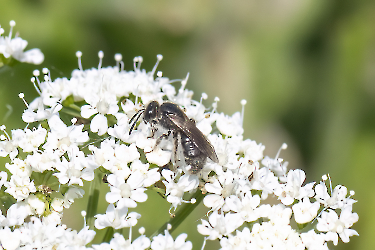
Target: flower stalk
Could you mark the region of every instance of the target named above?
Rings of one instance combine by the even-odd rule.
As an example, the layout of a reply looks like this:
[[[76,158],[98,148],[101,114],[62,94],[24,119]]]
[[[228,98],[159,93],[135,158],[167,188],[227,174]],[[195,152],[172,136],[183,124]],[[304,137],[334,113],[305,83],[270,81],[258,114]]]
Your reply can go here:
[[[88,225],[90,229],[94,229],[94,225],[95,219],[94,217],[97,213],[97,209],[99,202],[100,188],[103,176],[103,174],[98,168],[95,172],[95,176],[93,180],[91,181],[90,186],[89,193],[89,197],[87,205],[87,218],[86,216],[87,221],[87,225]]]
[[[185,203],[179,207],[179,208],[176,213],[172,215],[172,218],[150,236],[150,238],[151,238],[157,235],[161,234],[170,227],[169,232],[171,233],[189,216],[191,212],[193,212],[196,207],[201,203],[204,197],[204,196],[200,190],[197,190],[193,195],[190,200],[194,200],[197,202],[193,203]]]

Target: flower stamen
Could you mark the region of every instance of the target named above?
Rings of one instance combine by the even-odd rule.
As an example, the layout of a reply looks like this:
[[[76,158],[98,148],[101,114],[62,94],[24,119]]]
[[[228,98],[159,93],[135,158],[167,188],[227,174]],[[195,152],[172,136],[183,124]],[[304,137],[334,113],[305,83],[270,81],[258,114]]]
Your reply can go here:
[[[77,51],[76,54],[77,59],[78,57],[78,67],[80,71],[83,71],[82,63],[81,59],[82,55],[82,52],[81,51]]]
[[[114,58],[116,62],[116,66],[119,70],[120,72],[124,70],[124,62],[122,60],[122,55],[120,53],[116,53],[114,57]]]
[[[1,125],[0,128],[1,132],[2,130],[3,132],[7,138],[8,142],[9,141],[11,140],[9,135],[6,131],[6,126],[5,125]]]
[[[29,106],[25,99],[24,98],[24,93],[20,93],[19,96],[20,99],[22,99],[26,107],[29,108]]]
[[[241,117],[241,121],[242,119],[241,124],[243,128],[244,117],[244,114],[245,106],[247,102],[248,101],[244,99],[242,100],[241,101],[242,108]]]
[[[214,103],[212,105],[213,109],[211,113],[215,113],[217,110],[218,102],[220,101],[219,97],[215,97],[214,99]]]
[[[181,80],[181,86],[179,90],[179,93],[182,93],[184,90],[186,86],[189,76],[189,72],[188,72],[186,77],[184,78],[186,79]]]
[[[98,69],[100,70],[102,66],[102,60],[104,56],[104,52],[103,51],[99,51],[98,54],[99,60]]]
[[[8,39],[11,40],[13,28],[16,24],[17,23],[13,20],[11,20],[9,24],[10,26],[10,30]]]
[[[151,76],[152,76],[154,75],[157,68],[160,62],[163,58],[164,57],[160,54],[158,54],[157,57],[157,61],[153,68],[151,72]]]
[[[206,93],[202,93],[200,100],[200,103],[201,105],[203,100],[207,100],[208,96]]]
[[[38,77],[40,74],[39,70],[34,70],[33,73],[34,77],[31,78],[32,84],[33,82],[34,87],[38,93],[40,95],[41,95],[40,86],[40,81]],[[38,86],[36,85],[35,80],[37,81]]]

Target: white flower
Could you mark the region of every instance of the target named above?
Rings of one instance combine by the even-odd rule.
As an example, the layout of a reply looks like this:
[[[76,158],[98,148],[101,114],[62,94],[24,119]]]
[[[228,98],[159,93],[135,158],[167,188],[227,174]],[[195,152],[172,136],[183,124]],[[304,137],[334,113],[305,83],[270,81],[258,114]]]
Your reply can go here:
[[[253,226],[250,239],[249,238],[250,244],[247,245],[248,249],[272,249],[276,246],[277,249],[294,250],[304,250],[305,247],[299,236],[299,235],[296,231],[292,229],[290,225],[286,224],[274,224],[271,222],[263,222],[262,224],[256,223]]]
[[[133,117],[141,108],[142,110],[142,106],[138,106],[141,104],[139,103],[138,105],[133,103],[130,99],[126,99],[124,104],[122,101],[121,104],[120,104],[126,116],[131,117]]]
[[[136,160],[134,161],[133,161],[130,167],[131,170],[134,174],[134,172],[138,172],[142,175],[143,181],[143,185],[144,187],[148,187],[159,181],[161,176],[159,172],[158,173],[158,168],[149,169],[149,164],[143,164],[140,160]]]
[[[137,220],[142,216],[136,212],[132,212],[128,214],[128,208],[126,207],[119,208],[117,207],[115,208],[113,204],[109,204],[106,211],[106,214],[102,215],[103,214],[98,214],[94,216],[96,218],[95,223],[95,227],[98,229],[102,229],[106,227],[113,227],[114,229],[118,229],[126,227],[131,227],[136,225],[137,224]]]
[[[260,143],[261,144],[257,144],[256,141],[250,140],[251,139],[247,139],[241,142],[241,149],[240,151],[244,153],[245,157],[246,157],[254,162],[263,159],[263,152],[265,148],[265,146]]]
[[[316,234],[314,230],[313,229],[305,233],[301,233],[300,237],[307,248],[307,249],[312,250],[329,250],[329,249],[327,245],[325,234]]]
[[[65,152],[72,145],[81,145],[85,142],[89,140],[87,131],[82,132],[83,125],[72,125],[68,127],[57,115],[55,115],[48,119],[48,124],[51,130],[48,134],[47,141],[43,148],[48,149],[57,149],[61,151],[61,152]]]
[[[16,175],[20,177],[30,177],[32,172],[30,165],[29,165],[24,161],[20,159],[16,158],[13,160],[13,164],[6,163],[5,166],[10,172],[12,175]]]
[[[320,203],[316,201],[317,202],[311,203],[308,198],[303,198],[301,201],[293,205],[292,208],[294,215],[295,221],[300,224],[303,224],[312,221],[317,215],[317,213],[320,207]]]
[[[36,192],[36,187],[35,189],[34,181],[30,181],[30,178],[27,176],[22,176],[12,175],[9,182],[5,183],[5,187],[7,187],[6,192],[13,196],[17,201],[20,201],[25,199],[29,196],[30,192]]]
[[[123,144],[116,144],[114,150],[114,155],[113,162],[109,161],[103,164],[103,167],[107,169],[116,174],[119,174],[116,172],[123,170],[126,172],[124,173],[130,173],[128,172],[129,170],[128,163],[135,161],[139,159],[140,155],[135,145],[131,143],[130,147]],[[127,178],[127,176],[123,174],[124,178]]]
[[[115,176],[117,175],[112,174],[107,177],[108,182],[110,185],[110,191],[106,195],[106,202],[113,203],[117,202],[117,207],[121,208],[124,207],[128,207],[133,208],[137,206],[137,202],[145,202],[147,199],[147,194],[144,193],[146,189],[142,187],[143,182],[144,180],[139,172],[135,173],[132,173],[126,181],[121,177]]]
[[[43,70],[44,76],[43,81],[39,81],[39,77],[38,79],[36,74],[34,79],[40,84],[38,84],[40,95],[41,96],[37,98],[33,101],[39,100],[38,101],[49,107],[53,107],[59,104],[61,100],[65,100],[68,96],[72,95],[72,91],[74,88],[73,84],[66,78],[57,78],[52,81],[49,70],[45,68]]]
[[[33,195],[29,195],[29,196],[26,201],[29,205],[31,210],[33,211],[33,214],[35,214],[39,216],[42,215],[45,211],[46,206],[45,202],[38,198],[37,196]]]
[[[207,235],[209,240],[214,240],[218,238],[221,239],[225,235],[229,235],[240,226],[242,225],[243,221],[240,214],[236,213],[237,214],[230,213],[225,214],[221,213],[220,215],[216,209],[209,217],[208,221],[204,220],[201,220],[202,224],[199,224],[197,228],[199,233],[203,235]]]
[[[301,187],[303,183],[305,180],[305,174],[303,170],[297,169],[295,170],[290,170],[287,175],[287,183],[283,184],[280,185],[275,191],[275,195],[277,195],[282,203],[285,205],[291,205],[294,201],[296,199],[300,200],[305,197],[311,197],[315,194],[312,188],[314,184],[315,183],[311,183],[307,184],[303,187]]]
[[[118,248],[115,246],[110,246],[110,244],[106,242],[104,242],[100,244],[92,245],[92,249],[97,250],[115,250],[119,249],[119,250],[123,248]]]
[[[251,233],[249,227],[245,227],[242,231],[236,230],[236,234],[233,236],[232,234],[228,235],[228,238],[224,237],[220,240],[221,250],[232,250],[249,249],[248,246],[249,242],[250,244],[251,237]]]
[[[42,222],[39,218],[31,217],[29,223],[24,223],[20,229],[22,235],[21,240],[21,244],[28,246],[32,249],[46,249],[64,245],[65,247],[67,241],[78,243],[73,240],[73,234],[76,234],[76,231],[66,230],[66,226],[57,224],[43,219]]]
[[[212,129],[212,125],[215,121],[216,119],[216,115],[212,116],[209,114],[205,114],[205,106],[200,103],[193,100],[192,101],[193,105],[189,105],[185,106],[186,110],[186,114],[189,118],[194,120],[196,124],[196,127],[205,135],[207,135],[211,133]]]
[[[274,205],[272,206],[270,211],[268,211],[268,217],[273,224],[285,225],[289,225],[290,224],[290,220],[292,213],[292,209],[281,204],[277,204],[279,205]]]
[[[163,182],[166,188],[167,201],[173,205],[171,206],[175,208],[183,202],[184,202],[183,197],[184,193],[187,192],[195,190],[198,187],[199,183],[197,176],[195,176],[187,174],[184,175],[179,178],[177,183],[175,182],[176,174],[173,172],[169,170],[165,169],[162,170],[162,175],[165,179]]]
[[[32,155],[29,154],[26,158],[25,162],[29,165],[31,166],[32,171],[36,172],[40,172],[42,173],[47,170],[53,170],[55,167],[57,162],[59,162],[59,156],[60,156],[57,151],[50,149],[46,149],[48,150],[40,151],[34,151]]]
[[[229,171],[222,173],[218,178],[220,179],[212,179],[212,183],[207,183],[205,184],[205,188],[210,194],[206,195],[203,201],[204,205],[207,207],[211,208],[213,210],[217,210],[223,207],[225,203],[225,199],[231,195],[234,191],[235,186],[235,182],[233,177],[233,173],[230,171]]]
[[[206,119],[205,111],[205,107],[203,104],[196,101],[192,100],[192,105],[186,105],[186,112],[185,112],[188,117],[192,119],[197,123],[203,120],[204,119]]]
[[[0,171],[0,190],[1,188],[7,181],[7,173],[4,171]]]
[[[256,190],[261,190],[262,192],[261,199],[264,200],[268,197],[268,195],[274,192],[280,185],[278,181],[278,178],[267,168],[262,168],[256,171],[254,171],[252,183],[252,188]]]
[[[163,166],[167,164],[171,159],[172,152],[168,150],[163,150],[159,147],[157,145],[151,152],[147,152],[146,155],[147,160],[149,163],[153,163],[159,166]]]
[[[20,241],[22,237],[22,235],[19,229],[15,229],[14,231],[11,231],[9,227],[4,227],[6,228],[0,228],[0,241],[2,249],[13,250],[17,249],[20,245]]]
[[[120,250],[124,249],[129,250],[142,250],[146,249],[151,246],[150,245],[150,239],[143,235],[139,236],[136,240],[131,241],[131,239],[127,240],[125,240],[124,236],[118,233],[115,233],[109,244],[109,249]],[[99,249],[103,249],[102,246],[101,248],[97,248]]]
[[[288,162],[283,162],[283,159],[278,157],[282,149],[286,149],[287,148],[287,144],[284,143],[280,148],[277,153],[274,159],[270,158],[269,156],[265,156],[261,163],[275,173],[275,175],[279,178],[281,182],[286,182],[286,174],[287,170]]]
[[[232,117],[227,116],[222,113],[217,116],[216,121],[216,125],[220,132],[225,135],[230,136],[235,136],[242,135],[244,130],[243,131],[242,124],[242,120],[240,112],[235,112]]]
[[[354,200],[350,198],[346,198],[347,193],[347,189],[345,186],[339,185],[336,186],[330,196],[328,192],[327,188],[324,182],[320,182],[320,183],[316,185],[315,190],[316,196],[315,194],[314,198],[326,207],[333,208],[331,209],[341,208],[347,205],[351,205],[355,202]]]
[[[116,142],[112,139],[105,139],[101,144],[99,149],[93,146],[89,147],[90,150],[93,151],[95,163],[101,166],[110,171],[120,177],[124,179],[128,178],[131,172],[128,166],[129,163],[139,159],[140,155],[134,143],[127,147],[125,144],[114,143]]]
[[[47,223],[45,224],[60,225],[62,224],[62,213],[57,212],[55,211],[51,211],[48,215],[42,218],[42,222]]]
[[[83,152],[79,150],[77,146],[71,146],[68,152],[69,161],[65,158],[62,159],[62,161],[56,164],[56,168],[59,172],[52,175],[56,176],[61,184],[65,184],[68,183],[68,185],[77,184],[83,186],[83,180],[89,181],[93,180],[94,176],[94,170],[97,166],[91,161],[89,161],[87,157],[85,157]]]
[[[30,207],[26,202],[22,201],[23,202],[18,202],[14,204],[7,210],[7,214],[6,219],[2,220],[2,225],[7,226],[11,226],[20,225],[24,222],[25,218],[31,214],[32,213]]]
[[[255,172],[259,170],[259,162],[253,162],[253,161],[246,158],[242,157],[238,160],[240,164],[236,174],[235,175],[238,182],[241,186],[240,188],[242,192],[247,192],[251,190],[253,188],[249,188],[250,184],[250,183],[254,178],[254,176]]]
[[[7,37],[0,36],[0,54],[2,54],[6,58],[12,57],[21,62],[23,62],[35,64],[41,64],[44,60],[44,55],[39,49],[35,48],[25,52],[23,51],[26,47],[28,43],[27,41],[19,37],[16,37],[12,39],[12,35],[13,27],[15,26],[15,22],[10,20],[10,24],[11,28],[9,34],[9,36]]]
[[[187,106],[191,104],[191,100],[193,95],[193,91],[186,89],[185,88],[189,74],[189,72],[186,77],[186,78],[181,81],[181,86],[176,96],[169,96],[170,100],[182,106]]]
[[[129,121],[129,119],[127,115],[122,113],[116,113],[115,116],[117,120],[117,122],[112,129],[111,126],[108,130],[108,134],[123,141],[124,142],[129,142],[129,137],[132,135],[129,135],[130,126]]]
[[[154,70],[150,72],[146,72],[145,70],[141,70],[140,68],[142,61],[142,57],[137,57],[134,59],[138,66],[134,68],[134,72],[129,72],[129,83],[131,83],[133,87],[132,93],[138,96],[142,96],[143,103],[148,103],[153,100],[161,101],[164,94],[160,91],[164,84],[168,83],[168,79],[164,78],[156,78],[154,81]]]
[[[102,166],[103,166],[106,161],[113,161],[114,154],[114,148],[116,147],[114,139],[106,139],[102,141],[100,145],[100,148],[98,148],[92,145],[89,146],[89,150],[92,151],[93,155],[94,155],[94,159],[97,165]]]
[[[76,230],[69,231],[67,230],[64,235],[64,236],[59,244],[59,247],[67,249],[72,248],[76,249],[80,249],[80,247],[84,247],[92,241],[96,233],[94,230],[89,230],[88,226],[83,227],[77,234]]]
[[[2,211],[0,208],[0,227],[4,225],[2,224],[5,219],[6,219],[5,216],[2,215]]]
[[[52,201],[51,204],[51,208],[55,211],[60,213],[63,211],[64,205],[63,207],[64,203],[64,199],[59,198],[55,197]]]
[[[355,235],[359,235],[356,231],[350,228],[354,223],[358,221],[358,217],[357,213],[352,213],[352,206],[347,206],[342,209],[339,217],[335,211],[330,209],[328,211],[324,211],[321,215],[321,218],[318,218],[318,223],[316,227],[318,231],[325,232],[332,232],[336,234],[332,240],[335,246],[338,242],[337,235],[338,234],[344,243],[349,242],[349,237]]]
[[[192,243],[189,241],[185,242],[187,237],[187,234],[183,233],[178,236],[177,237],[175,241],[174,241],[172,237],[166,229],[165,231],[165,235],[160,234],[154,237],[151,243],[151,249],[154,250],[191,250],[192,248]]]
[[[26,109],[22,115],[22,120],[27,123],[31,123],[39,121],[44,121],[42,120],[48,119],[54,115],[55,115],[61,110],[63,106],[59,103],[56,103],[48,108],[48,107],[44,105],[43,100],[42,98],[36,98],[33,102],[29,104],[28,108]]]
[[[74,186],[70,186],[68,190],[65,194],[64,197],[63,204],[65,208],[69,208],[70,206],[74,201],[74,199],[78,198],[82,198],[85,193],[85,191],[84,190]]]
[[[5,157],[9,154],[10,159],[14,159],[18,154],[17,144],[16,146],[13,141],[8,136],[8,138],[2,135],[0,138],[1,139],[0,144],[0,157]],[[4,126],[4,130],[5,132],[5,128]]]
[[[240,144],[242,140],[242,137],[238,136],[236,136],[228,138],[227,137],[223,138],[221,135],[215,134],[211,134],[207,136],[208,139],[211,143],[214,148],[220,163],[215,165],[222,165],[217,169],[215,169],[215,173],[217,170],[222,172],[223,170],[222,166],[226,168],[234,170],[238,168],[240,164],[238,161],[238,154],[240,150]]]
[[[108,128],[107,119],[105,115],[108,114],[114,115],[118,112],[119,108],[117,102],[116,96],[108,92],[98,94],[100,93],[88,93],[85,95],[85,99],[90,105],[85,105],[81,107],[81,115],[85,118],[90,118],[93,114],[94,116],[91,121],[90,127],[91,131],[99,134],[97,135],[102,135],[106,133]]]
[[[38,150],[39,146],[45,142],[45,139],[47,134],[47,130],[43,128],[39,124],[38,128],[34,128],[33,130],[28,129],[22,130],[18,129],[16,130],[12,130],[12,136],[13,140],[19,147],[23,149],[24,152],[32,152]]]
[[[232,195],[226,199],[226,204],[230,210],[239,213],[244,221],[249,222],[250,222],[254,221],[258,219],[260,214],[259,213],[257,207],[259,206],[260,202],[260,197],[257,195],[252,196],[250,192],[244,195],[243,194],[241,199],[234,195]]]

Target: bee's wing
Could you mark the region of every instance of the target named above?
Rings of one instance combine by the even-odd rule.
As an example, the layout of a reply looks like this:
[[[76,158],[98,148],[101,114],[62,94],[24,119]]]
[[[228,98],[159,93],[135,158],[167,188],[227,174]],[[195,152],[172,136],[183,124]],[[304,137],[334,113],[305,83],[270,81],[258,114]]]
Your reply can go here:
[[[191,141],[196,145],[198,149],[210,158],[213,162],[218,163],[218,159],[214,149],[213,147],[203,134],[196,126],[194,122],[187,118],[188,117],[184,118],[178,116],[172,115],[168,115],[168,118],[178,127],[182,130],[184,134],[188,136]]]

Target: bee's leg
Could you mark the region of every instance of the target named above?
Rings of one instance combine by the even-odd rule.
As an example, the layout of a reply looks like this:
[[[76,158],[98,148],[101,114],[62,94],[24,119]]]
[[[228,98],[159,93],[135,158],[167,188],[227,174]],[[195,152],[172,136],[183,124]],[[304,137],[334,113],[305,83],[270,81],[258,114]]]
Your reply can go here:
[[[172,131],[173,143],[173,151],[171,155],[171,162],[173,166],[173,169],[170,170],[175,171],[177,166],[177,163],[179,159],[178,155],[177,151],[178,153],[178,132],[174,131],[173,133]]]
[[[154,146],[151,151],[145,153],[150,153],[160,144],[163,139],[167,139],[170,136],[171,132],[172,131],[168,131],[168,133],[167,134],[163,134],[159,137],[157,138]],[[147,138],[151,138],[153,137],[149,137]]]
[[[172,161],[175,165],[179,159],[178,155],[178,151],[179,139],[178,132],[173,132],[173,143],[174,149],[172,155]]]
[[[174,153],[176,160],[176,167],[185,167],[186,165],[185,160],[185,156],[183,147],[181,141],[181,133],[177,132],[176,134],[175,145],[175,149]]]
[[[148,139],[153,138],[157,130],[157,128],[153,127],[151,127],[151,129],[152,135],[146,138]]]
[[[163,134],[159,137],[157,138],[154,148],[155,148],[160,144],[162,140],[168,138],[170,136],[171,132],[171,130],[169,130],[167,134]]]

